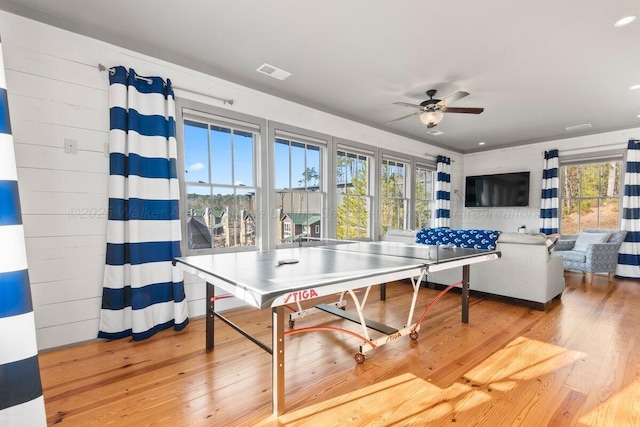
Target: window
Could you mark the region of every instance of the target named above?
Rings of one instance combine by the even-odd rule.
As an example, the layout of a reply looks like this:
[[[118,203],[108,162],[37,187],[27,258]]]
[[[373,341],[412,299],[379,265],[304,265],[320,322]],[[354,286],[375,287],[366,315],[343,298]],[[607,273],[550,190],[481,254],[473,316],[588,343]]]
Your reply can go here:
[[[381,235],[385,235],[389,228],[402,229],[406,229],[406,217],[408,202],[406,187],[406,173],[407,165],[405,162],[382,158],[381,187]]]
[[[186,199],[187,243],[187,250],[209,249],[248,246],[256,246],[256,202],[255,155],[257,134],[252,129],[244,129],[203,117],[185,115],[183,126]]]
[[[348,239],[369,238],[371,229],[370,224],[370,209],[372,198],[370,182],[370,170],[371,158],[367,155],[338,149],[337,154],[336,182],[337,190],[337,199],[336,238],[341,239]]]
[[[300,138],[276,136],[274,153],[276,205],[277,210],[276,221],[276,244],[293,243],[298,237],[311,237],[320,238],[322,227],[322,213],[325,200],[325,194],[322,190],[323,176],[323,167],[322,163],[324,147],[307,142]]]
[[[561,233],[566,234],[578,234],[584,228],[619,228],[619,217],[620,175],[622,161],[616,160],[598,163],[569,164],[561,167],[561,186],[562,196]]]
[[[415,169],[415,206],[414,229],[418,230],[424,227],[429,227],[431,223],[433,204],[434,169],[419,165]]]

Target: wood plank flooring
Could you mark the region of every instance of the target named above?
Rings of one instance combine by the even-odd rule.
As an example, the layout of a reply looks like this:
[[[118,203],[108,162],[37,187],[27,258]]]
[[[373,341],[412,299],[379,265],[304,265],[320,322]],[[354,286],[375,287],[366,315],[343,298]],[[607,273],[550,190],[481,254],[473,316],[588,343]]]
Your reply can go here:
[[[359,341],[350,335],[325,332],[298,334],[286,338],[286,413],[277,419],[271,415],[271,356],[217,320],[215,350],[207,353],[204,349],[204,319],[193,319],[183,332],[164,331],[145,341],[101,341],[40,353],[40,366],[49,425],[78,426],[96,425],[103,426],[366,426],[639,426],[640,418],[640,282],[612,279],[597,274],[590,286],[579,273],[566,273],[567,291],[545,312],[492,300],[471,297],[470,324],[460,323],[460,294],[446,294],[425,318],[417,342],[404,337],[373,352],[361,366],[353,359]],[[372,292],[366,311],[367,316],[398,327],[405,322],[411,287],[405,283],[392,283],[387,286],[387,302],[380,302]],[[239,309],[227,315],[236,323],[256,334],[263,342],[270,342],[270,310]],[[357,331],[358,325],[320,313],[296,321],[296,327],[314,326],[320,323]],[[420,290],[418,307],[425,307],[438,292],[427,288]]]

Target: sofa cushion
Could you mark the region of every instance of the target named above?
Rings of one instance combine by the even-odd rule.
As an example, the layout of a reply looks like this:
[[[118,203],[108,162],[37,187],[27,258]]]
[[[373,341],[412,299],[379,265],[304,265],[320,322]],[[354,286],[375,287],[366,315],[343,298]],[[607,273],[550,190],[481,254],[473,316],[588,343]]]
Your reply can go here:
[[[431,229],[423,229],[418,232],[416,236],[416,242],[429,245],[452,245],[457,247],[466,248],[486,249],[495,250],[496,246],[496,241],[501,232],[494,230],[472,229],[429,228]]]
[[[582,232],[578,237],[573,248],[574,251],[586,252],[587,248],[587,245],[591,244],[602,243],[606,243],[609,239],[611,233],[605,232],[600,233],[592,232]]]

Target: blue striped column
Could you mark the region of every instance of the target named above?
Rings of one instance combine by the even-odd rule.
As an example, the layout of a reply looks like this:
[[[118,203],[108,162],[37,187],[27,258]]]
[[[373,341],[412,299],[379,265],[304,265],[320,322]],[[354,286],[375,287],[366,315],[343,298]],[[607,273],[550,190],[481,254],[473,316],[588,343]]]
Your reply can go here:
[[[19,426],[46,426],[46,417],[39,368],[34,319],[27,265],[25,244],[19,198],[14,148],[9,116],[4,66],[0,43],[0,426],[6,427]]]

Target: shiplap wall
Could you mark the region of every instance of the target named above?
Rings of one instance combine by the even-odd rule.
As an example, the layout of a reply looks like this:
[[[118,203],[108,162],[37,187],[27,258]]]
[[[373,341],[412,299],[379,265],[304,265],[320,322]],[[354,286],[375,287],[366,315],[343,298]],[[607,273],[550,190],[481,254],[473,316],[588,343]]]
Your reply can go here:
[[[176,96],[347,139],[396,150],[418,157],[441,154],[452,156],[461,172],[463,156],[290,102],[153,58],[4,12],[0,12],[0,34],[2,38],[11,118],[13,129],[23,218],[39,350],[93,339],[97,336],[105,255],[108,167],[105,145],[108,141],[108,75],[98,71],[97,65],[133,67],[141,75],[157,75],[170,78],[176,87]],[[191,277],[185,277],[190,316],[204,315],[204,285]],[[77,154],[69,154],[64,151],[64,139],[77,140]],[[232,107],[206,95],[235,99]]]

